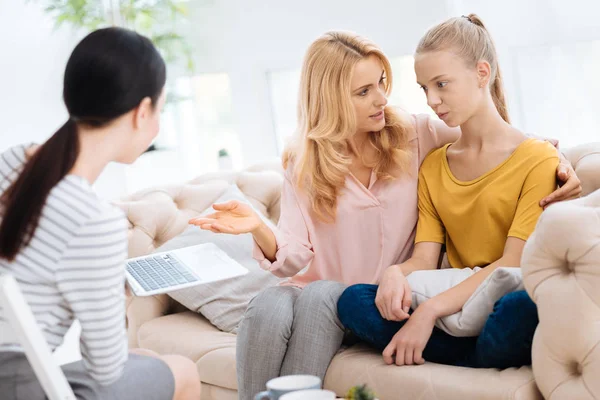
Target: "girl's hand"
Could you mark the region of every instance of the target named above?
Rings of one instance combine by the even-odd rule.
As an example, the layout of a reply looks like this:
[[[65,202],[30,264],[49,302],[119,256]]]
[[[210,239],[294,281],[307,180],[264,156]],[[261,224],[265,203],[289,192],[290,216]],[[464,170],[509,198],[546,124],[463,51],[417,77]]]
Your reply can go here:
[[[422,305],[413,313],[405,324],[394,336],[383,352],[383,357],[386,364],[407,365],[422,364],[426,361],[422,358],[422,354],[428,341],[432,334],[436,319],[435,314]]]
[[[550,205],[556,202],[577,198],[581,196],[582,190],[581,181],[577,176],[570,162],[563,157],[561,157],[560,163],[557,168],[556,177],[561,187],[540,201],[540,206],[544,208],[544,209]]]

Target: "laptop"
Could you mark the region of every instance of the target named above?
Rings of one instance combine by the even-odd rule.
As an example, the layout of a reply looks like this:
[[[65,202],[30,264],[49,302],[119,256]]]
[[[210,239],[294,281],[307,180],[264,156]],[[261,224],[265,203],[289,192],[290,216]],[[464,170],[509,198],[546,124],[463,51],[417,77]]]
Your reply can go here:
[[[211,282],[233,278],[246,274],[248,270],[230,257],[222,250],[214,244],[206,243],[180,249],[127,259],[126,274],[127,281],[133,293],[137,296],[147,296],[164,293]]]

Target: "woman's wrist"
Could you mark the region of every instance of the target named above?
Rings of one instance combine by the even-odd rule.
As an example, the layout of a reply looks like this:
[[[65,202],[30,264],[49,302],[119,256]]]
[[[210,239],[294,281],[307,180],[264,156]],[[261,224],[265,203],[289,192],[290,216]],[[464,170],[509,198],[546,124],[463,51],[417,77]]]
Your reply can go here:
[[[277,241],[274,233],[269,226],[267,226],[265,222],[261,220],[260,225],[251,232],[255,241],[258,245],[263,253],[266,259],[272,262],[275,260],[276,253],[277,249]]]
[[[270,229],[262,219],[261,218],[259,225],[251,231],[251,234],[257,239],[266,237],[271,230]]]

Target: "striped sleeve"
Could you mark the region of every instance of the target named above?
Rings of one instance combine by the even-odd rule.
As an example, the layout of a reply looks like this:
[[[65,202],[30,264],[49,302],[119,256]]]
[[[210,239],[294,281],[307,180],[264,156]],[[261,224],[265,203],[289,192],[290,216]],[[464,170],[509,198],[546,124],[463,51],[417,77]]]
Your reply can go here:
[[[127,231],[125,218],[120,210],[108,206],[95,216],[87,220],[70,241],[61,261],[56,274],[56,281],[59,290],[81,325],[80,347],[84,365],[92,378],[102,385],[108,385],[116,381],[122,374],[128,355],[128,348],[125,323],[125,296],[124,292],[125,272],[125,261],[127,253]]]
[[[25,150],[29,145],[17,145],[19,146],[12,147],[0,154],[0,193],[3,193],[16,179],[22,170],[25,163],[26,163]]]

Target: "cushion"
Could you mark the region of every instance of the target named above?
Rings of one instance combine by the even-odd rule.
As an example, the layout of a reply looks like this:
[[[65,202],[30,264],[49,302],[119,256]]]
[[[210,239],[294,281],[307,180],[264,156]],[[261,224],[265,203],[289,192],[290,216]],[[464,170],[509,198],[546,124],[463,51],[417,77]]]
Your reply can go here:
[[[235,333],[250,300],[265,288],[277,285],[282,279],[260,268],[259,263],[252,258],[253,240],[251,234],[237,235],[219,234],[203,230],[198,227],[190,225],[184,232],[159,247],[156,251],[168,251],[202,243],[214,243],[236,261],[249,270],[248,274],[240,277],[190,287],[168,293],[170,297],[182,304],[188,309],[203,315],[214,325],[223,331]],[[215,201],[219,203],[234,200],[249,203],[236,185],[232,185]],[[207,214],[215,211],[210,207],[201,214]],[[267,224],[271,225],[270,221],[263,217]]]
[[[150,254],[165,243],[183,232],[188,226],[189,219],[197,216],[212,205],[232,184],[236,184],[244,194],[252,206],[275,223],[279,220],[281,187],[284,178],[281,173],[269,170],[270,166],[246,171],[238,172],[222,171],[218,173],[203,175],[185,184],[176,184],[150,188],[130,195],[113,203],[124,211],[129,221],[129,244],[128,249],[129,257],[136,257]]]
[[[147,322],[140,327],[138,336],[140,347],[149,349],[161,354],[179,354],[184,355],[195,362],[214,350],[225,348],[236,348],[236,336],[219,330],[202,316],[189,310],[179,313],[166,315]]]
[[[534,381],[531,367],[511,368],[505,370],[465,368],[438,364],[427,362],[422,365],[404,366],[386,365],[381,354],[360,343],[343,351],[334,357],[327,371],[324,382],[324,388],[335,391],[339,395],[343,395],[353,386],[359,384],[367,384],[381,400],[531,400],[543,400]]]
[[[437,327],[456,337],[478,336],[491,312],[496,301],[506,294],[523,288],[521,268],[499,267],[490,274],[470,297],[459,312],[439,319],[435,322]],[[477,267],[473,269],[469,268],[459,269],[452,268],[436,270],[415,271],[408,275],[407,279],[412,291],[412,307],[414,308],[431,298],[457,285],[481,269]]]

